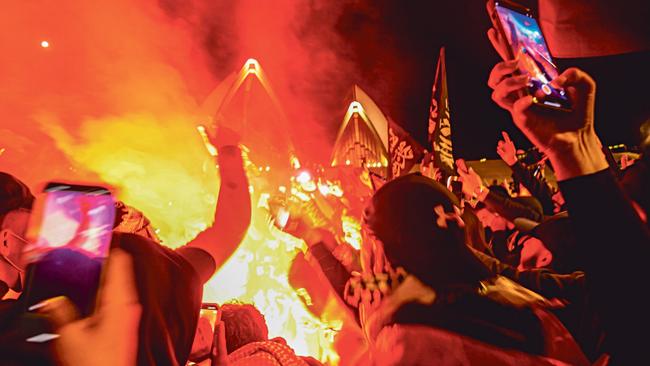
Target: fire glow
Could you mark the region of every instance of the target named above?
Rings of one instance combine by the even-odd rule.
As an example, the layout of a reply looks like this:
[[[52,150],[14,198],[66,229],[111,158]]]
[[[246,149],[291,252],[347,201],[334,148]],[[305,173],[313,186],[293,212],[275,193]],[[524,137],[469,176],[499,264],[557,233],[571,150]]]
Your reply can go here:
[[[309,355],[335,366],[339,359],[333,347],[334,337],[342,326],[342,320],[331,314],[323,314],[320,318],[311,313],[306,306],[312,306],[312,300],[306,288],[294,288],[290,283],[290,274],[295,257],[307,249],[305,243],[279,230],[270,221],[276,218],[270,218],[269,198],[276,193],[287,195],[300,202],[314,224],[321,225],[333,221],[335,210],[327,199],[339,200],[345,195],[339,184],[326,179],[314,171],[302,168],[299,159],[292,153],[284,166],[273,167],[266,162],[252,161],[248,153],[244,156],[249,178],[253,211],[250,229],[241,245],[228,261],[206,285],[204,291],[204,301],[222,303],[233,300],[254,304],[265,316],[271,337],[282,336],[299,355]],[[256,60],[248,59],[238,74],[231,77],[231,84],[221,101],[217,102],[217,115],[229,113],[229,104],[237,105],[237,97],[247,101],[254,95],[251,88],[258,81],[282,120],[286,117],[262,68]],[[360,227],[353,217],[347,217],[339,223],[343,239],[354,243],[354,247],[358,248],[359,232]],[[214,156],[219,152],[208,141],[205,127],[199,126],[198,131],[208,152]],[[287,181],[291,187],[273,184],[278,181]],[[252,145],[242,149],[254,153],[256,147]],[[249,108],[255,108],[259,103],[251,103]],[[282,175],[289,173],[291,177]]]
[[[320,93],[320,88],[331,92],[336,82],[348,86],[351,64],[335,55],[332,34],[325,25],[334,20],[336,12],[325,19],[318,13],[317,37],[303,44],[294,29],[305,29],[295,22],[306,25],[314,8],[295,1],[262,2],[246,0],[228,4],[229,13],[207,1],[205,6],[181,8],[201,13],[180,20],[172,7],[163,9],[157,1],[134,2],[127,0],[83,2],[66,0],[42,3],[8,2],[0,16],[0,35],[7,57],[0,59],[0,68],[7,76],[1,85],[5,99],[0,106],[4,118],[0,125],[0,167],[25,180],[33,190],[42,182],[54,179],[101,182],[116,188],[117,198],[141,210],[151,221],[166,246],[179,247],[205,229],[213,218],[219,183],[213,155],[219,152],[206,150],[198,125],[210,126],[218,121],[214,106],[206,106],[211,88],[226,78],[224,73],[242,66],[235,78],[243,89],[261,84],[270,99],[262,107],[287,108],[292,122],[293,140],[306,147],[300,152],[318,162],[325,159],[331,147],[324,122],[338,112],[329,101],[339,102],[338,93]],[[205,300],[221,302],[233,299],[254,303],[265,314],[272,336],[283,336],[299,355],[310,355],[336,365],[332,339],[341,322],[312,315],[306,307],[313,302],[305,288],[292,288],[288,274],[294,257],[306,249],[304,243],[267,224],[268,214],[262,199],[265,193],[291,193],[295,187],[287,172],[302,168],[292,147],[285,143],[283,152],[290,157],[284,166],[252,156],[266,146],[259,138],[246,144],[256,165],[247,159],[253,210],[251,227],[240,248],[205,288]],[[236,54],[224,61],[207,49],[206,21],[212,22],[219,14],[239,37],[229,37]],[[318,197],[342,198],[344,194],[337,183],[312,175]],[[248,123],[263,120],[271,131],[287,129],[264,118],[248,115]],[[271,92],[265,71],[273,76],[277,90]],[[227,104],[234,94],[220,95],[217,103]],[[312,195],[305,195],[307,207],[317,205]],[[329,9],[339,9],[340,5],[321,2]],[[230,123],[244,123],[245,118],[231,118]],[[216,53],[227,54],[231,49],[225,46]],[[253,54],[263,63],[252,59],[240,64]],[[249,125],[242,130],[258,132]],[[286,183],[269,182],[286,178]]]

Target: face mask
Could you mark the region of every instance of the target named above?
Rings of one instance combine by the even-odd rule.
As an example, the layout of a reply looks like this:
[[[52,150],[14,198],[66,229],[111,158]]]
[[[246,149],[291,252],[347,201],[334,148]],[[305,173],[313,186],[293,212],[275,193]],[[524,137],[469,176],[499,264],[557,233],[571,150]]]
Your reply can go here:
[[[21,237],[17,235],[11,230],[6,229],[2,231],[1,230],[0,235],[2,248],[0,250],[0,259],[7,263],[16,270],[22,275],[25,271],[12,260],[8,257],[9,251],[9,240],[17,240],[21,242],[25,245],[27,244],[27,241]]]

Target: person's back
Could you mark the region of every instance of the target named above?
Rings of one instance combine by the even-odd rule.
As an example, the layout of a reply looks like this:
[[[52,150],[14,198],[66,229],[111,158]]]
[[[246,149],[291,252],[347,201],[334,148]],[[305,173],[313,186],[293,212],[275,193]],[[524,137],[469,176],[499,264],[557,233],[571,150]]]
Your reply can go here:
[[[185,247],[177,250],[172,250],[144,237],[132,234],[114,233],[113,247],[119,247],[132,256],[139,300],[143,308],[139,331],[138,365],[175,365],[188,359],[194,336],[202,297],[202,283],[200,276],[187,258],[187,252],[201,249]]]

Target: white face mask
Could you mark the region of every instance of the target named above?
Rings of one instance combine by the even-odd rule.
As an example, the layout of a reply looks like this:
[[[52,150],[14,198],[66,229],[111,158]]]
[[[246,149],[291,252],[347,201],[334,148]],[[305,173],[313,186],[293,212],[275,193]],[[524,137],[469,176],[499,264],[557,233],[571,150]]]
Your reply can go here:
[[[22,246],[26,245],[28,242],[23,238],[14,233],[12,230],[7,229],[0,231],[0,241],[1,239],[0,247],[0,260],[1,260],[7,263],[22,275],[26,271],[8,257],[10,250],[10,248],[14,246],[10,244],[10,240],[16,240],[22,242]]]

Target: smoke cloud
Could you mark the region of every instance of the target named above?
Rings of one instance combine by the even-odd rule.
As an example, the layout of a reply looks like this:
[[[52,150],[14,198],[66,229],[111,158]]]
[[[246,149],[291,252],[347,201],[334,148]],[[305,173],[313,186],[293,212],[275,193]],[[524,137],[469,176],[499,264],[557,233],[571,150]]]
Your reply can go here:
[[[207,117],[202,105],[205,99],[226,76],[239,69],[249,57],[258,59],[276,92],[289,121],[288,132],[302,161],[328,162],[336,129],[344,110],[344,95],[355,81],[356,70],[351,57],[336,29],[337,22],[345,10],[345,2],[282,0],[274,1],[152,1],[102,0],[90,2],[63,0],[55,2],[9,2],[0,16],[0,44],[4,45],[0,63],[0,169],[11,172],[35,187],[39,183],[53,179],[103,181],[118,189],[119,198],[143,210],[161,230],[161,235],[169,245],[176,246],[188,240],[211,221],[218,184],[217,174],[195,130],[196,125]]]

